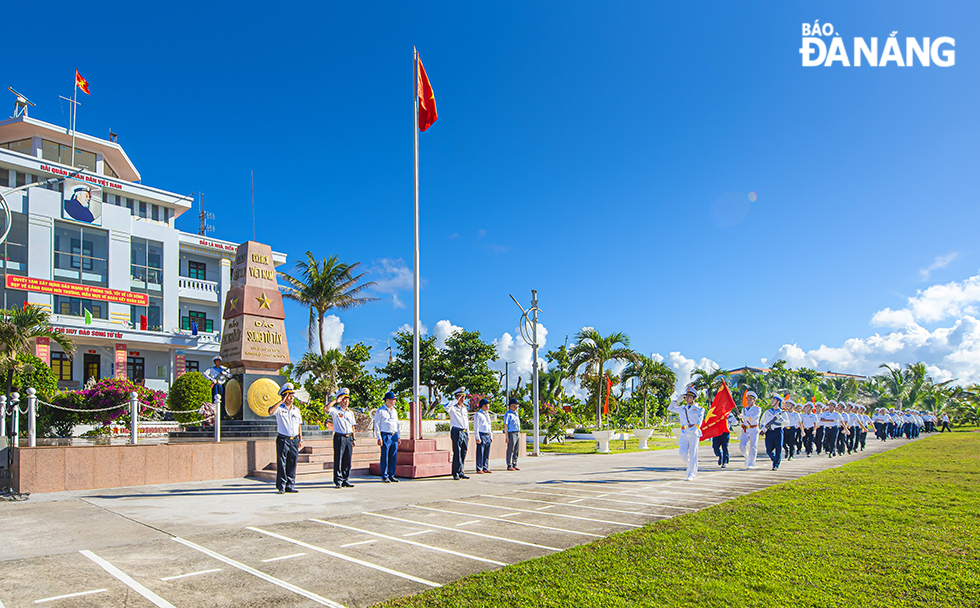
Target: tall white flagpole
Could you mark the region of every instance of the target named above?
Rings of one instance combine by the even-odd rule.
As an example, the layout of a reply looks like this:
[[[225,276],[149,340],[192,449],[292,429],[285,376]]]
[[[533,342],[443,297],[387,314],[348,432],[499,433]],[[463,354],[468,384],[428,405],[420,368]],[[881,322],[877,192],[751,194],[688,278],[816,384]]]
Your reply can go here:
[[[71,128],[72,132],[72,143],[71,166],[75,169],[75,130],[77,114],[77,93],[78,89],[77,82],[77,69],[73,82],[73,95]],[[90,169],[94,171],[94,167]]]
[[[415,417],[413,417],[411,439],[421,438],[420,380],[420,284],[419,261],[419,180],[418,176],[419,158],[418,101],[418,66],[417,49],[413,47],[413,125],[414,147],[414,239],[413,284],[414,322],[413,337],[413,396]]]

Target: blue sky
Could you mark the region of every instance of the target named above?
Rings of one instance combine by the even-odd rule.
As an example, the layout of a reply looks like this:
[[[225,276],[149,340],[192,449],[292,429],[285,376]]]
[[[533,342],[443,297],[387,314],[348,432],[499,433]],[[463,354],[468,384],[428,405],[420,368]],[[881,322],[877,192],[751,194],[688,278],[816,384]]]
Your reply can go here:
[[[37,11],[22,3],[7,9],[21,41],[17,58],[4,66],[4,80],[39,103],[32,116],[60,124],[69,111],[56,97],[69,94],[76,67],[92,85],[79,114],[78,130],[102,136],[112,128],[149,185],[183,193],[203,191],[219,237],[239,242],[251,238],[249,171],[255,169],[258,239],[289,255],[290,266],[307,251],[358,262],[387,288],[380,302],[339,314],[343,345],[363,340],[380,350],[391,333],[411,319],[411,290],[405,285],[412,254],[412,46],[417,45],[435,91],[440,118],[421,138],[422,324],[465,327],[499,340],[506,356],[525,356],[509,346],[519,314],[508,293],[525,302],[538,289],[550,348],[585,326],[628,333],[637,351],[660,354],[685,373],[696,363],[735,367],[782,355],[799,365],[868,374],[881,362],[927,361],[936,377],[980,376],[980,336],[972,286],[980,265],[976,249],[980,93],[976,39],[967,27],[980,17],[980,5],[968,2],[674,3],[321,3],[279,7],[245,2],[232,5],[171,4],[165,10],[137,4],[47,5],[49,15],[70,13],[77,43],[44,44],[40,38],[60,39],[58,19],[38,28]],[[957,63],[951,67],[801,67],[801,23],[830,22],[843,37],[954,37]],[[298,358],[306,347],[305,311],[287,308],[291,353]],[[197,222],[187,213],[177,226],[193,232]]]

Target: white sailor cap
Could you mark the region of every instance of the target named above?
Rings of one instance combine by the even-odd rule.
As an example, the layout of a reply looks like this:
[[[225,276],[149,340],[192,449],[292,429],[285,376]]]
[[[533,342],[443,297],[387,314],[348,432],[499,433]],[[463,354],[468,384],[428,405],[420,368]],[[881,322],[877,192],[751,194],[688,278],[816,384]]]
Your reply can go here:
[[[758,396],[755,392],[750,390],[746,392],[746,398],[751,397],[756,398],[757,400]]]
[[[339,399],[340,397],[345,396],[349,396],[350,392],[348,388],[340,388],[336,393],[335,398]]]
[[[453,396],[457,396],[461,394],[466,394],[468,390],[464,387],[459,387],[453,391],[452,394]]]
[[[278,394],[279,396],[283,397],[287,395],[292,394],[295,392],[292,384],[287,382],[279,389]]]

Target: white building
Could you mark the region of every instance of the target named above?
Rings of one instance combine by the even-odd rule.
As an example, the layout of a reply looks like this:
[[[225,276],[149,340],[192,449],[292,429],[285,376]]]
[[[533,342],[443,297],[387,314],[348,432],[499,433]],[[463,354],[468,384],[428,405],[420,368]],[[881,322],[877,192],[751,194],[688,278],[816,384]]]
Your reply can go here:
[[[0,191],[13,211],[9,235],[0,248],[0,306],[8,308],[29,303],[45,307],[52,312],[52,323],[76,341],[77,350],[73,360],[50,344],[49,360],[62,388],[80,387],[89,377],[126,377],[145,380],[146,387],[165,390],[182,369],[204,371],[220,348],[221,309],[230,281],[230,267],[238,244],[177,231],[174,219],[192,208],[193,198],[141,184],[140,174],[119,143],[75,133],[75,162],[71,163],[72,137],[69,130],[23,115],[0,122]],[[8,193],[14,187],[72,175],[60,183]],[[274,253],[275,265],[285,263],[285,255]],[[38,347],[39,356],[49,355],[43,345]],[[72,166],[86,168],[74,177]],[[86,324],[86,310],[92,321]]]

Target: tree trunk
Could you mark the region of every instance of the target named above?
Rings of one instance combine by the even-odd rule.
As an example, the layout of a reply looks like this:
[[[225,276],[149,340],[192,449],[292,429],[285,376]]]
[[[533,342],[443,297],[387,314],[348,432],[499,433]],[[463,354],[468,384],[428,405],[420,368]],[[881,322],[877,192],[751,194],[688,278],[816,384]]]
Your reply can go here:
[[[325,315],[325,311],[321,310],[317,310],[318,318],[318,325],[317,327],[319,348],[320,350],[321,356],[325,356],[325,349],[323,341],[323,324]]]

